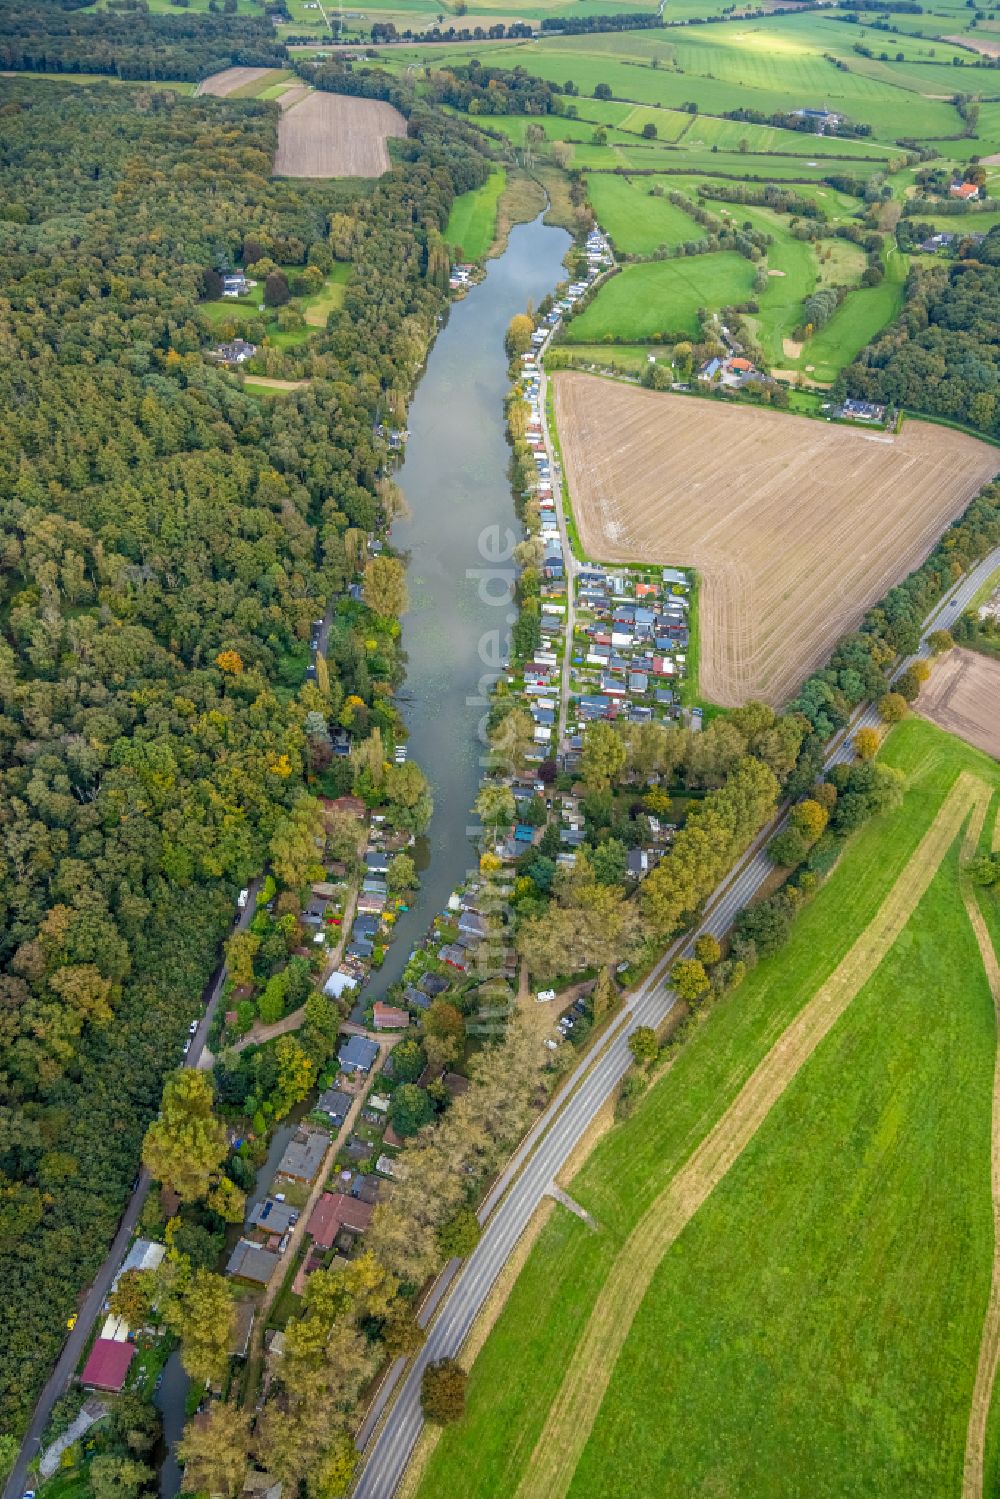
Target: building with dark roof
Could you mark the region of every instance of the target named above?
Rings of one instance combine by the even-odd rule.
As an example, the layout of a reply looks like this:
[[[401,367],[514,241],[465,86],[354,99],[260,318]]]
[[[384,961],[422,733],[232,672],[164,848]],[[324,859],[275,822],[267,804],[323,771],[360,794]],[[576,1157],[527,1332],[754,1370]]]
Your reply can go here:
[[[350,1035],[340,1048],[338,1055],[339,1065],[344,1072],[368,1074],[378,1057],[378,1044],[364,1037]]]
[[[281,1263],[281,1256],[246,1239],[240,1239],[232,1252],[226,1267],[226,1274],[238,1279],[260,1286],[267,1286]]]
[[[278,1174],[306,1184],[311,1184],[317,1176],[330,1143],[327,1135],[316,1131],[302,1132],[290,1141],[278,1165]]]
[[[353,1102],[353,1096],[342,1090],[330,1088],[326,1090],[317,1100],[316,1109],[328,1116],[335,1127],[340,1128],[345,1120]]]

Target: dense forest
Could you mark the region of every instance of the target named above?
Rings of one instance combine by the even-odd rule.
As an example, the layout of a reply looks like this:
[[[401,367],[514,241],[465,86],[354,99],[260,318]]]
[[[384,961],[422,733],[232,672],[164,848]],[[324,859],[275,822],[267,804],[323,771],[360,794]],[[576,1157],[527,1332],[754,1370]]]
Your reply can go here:
[[[280,66],[287,61],[286,47],[275,36],[270,19],[231,15],[188,14],[182,10],[165,15],[151,14],[144,9],[90,12],[48,4],[22,4],[20,0],[0,0],[0,69],[101,73],[134,80],[180,79],[197,81],[231,65]]]
[[[398,726],[391,698],[403,662],[366,652],[366,606],[342,595],[387,504],[386,451],[376,429],[387,411],[402,411],[443,303],[441,234],[455,193],[480,183],[488,170],[459,125],[415,111],[400,162],[364,198],[333,185],[271,179],[277,111],[251,102],[179,99],[172,93],[52,84],[44,90],[0,80],[4,198],[0,202],[0,387],[5,415],[0,466],[0,1101],[0,1430],[19,1429],[57,1349],[78,1294],[105,1255],[136,1168],[141,1140],[233,916],[236,892],[294,825],[306,782],[333,772],[314,726],[338,715],[353,737]],[[197,311],[206,272],[240,263],[248,254],[294,265],[350,257],[356,270],[343,308],[310,343],[310,386],[267,404],[203,357],[211,332]],[[305,683],[311,625],[333,599],[336,611],[328,671]]]
[[[435,101],[474,115],[543,114],[562,112],[562,105],[556,85],[531,75],[522,66],[511,70],[483,65],[474,57],[467,65],[455,66],[433,72],[428,81],[428,93]]]
[[[993,436],[1000,433],[1000,231],[994,228],[973,252],[976,257],[928,267],[913,266],[907,283],[906,302],[900,319],[876,338],[843,373],[841,385],[847,395],[907,408],[967,424]]]

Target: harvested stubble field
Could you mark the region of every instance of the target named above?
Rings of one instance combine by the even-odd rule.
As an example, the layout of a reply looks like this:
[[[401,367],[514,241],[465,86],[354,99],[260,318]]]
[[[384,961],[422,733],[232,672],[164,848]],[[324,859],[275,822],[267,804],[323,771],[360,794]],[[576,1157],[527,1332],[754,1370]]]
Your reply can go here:
[[[696,566],[702,574],[700,687],[707,700],[733,707],[752,697],[780,705],[878,598],[924,559],[943,529],[1000,468],[1000,453],[974,437],[929,423],[907,422],[899,436],[865,431],[771,411],[644,391],[577,372],[554,376],[556,415],[576,522],[586,555],[605,562],[636,560]]]
[[[277,72],[272,68],[235,66],[223,70],[203,80],[198,86],[196,91],[198,95],[211,95],[217,97],[230,97],[237,91]]]
[[[308,178],[361,177],[375,178],[388,170],[390,164],[386,143],[388,136],[405,137],[406,121],[398,111],[385,102],[318,92],[314,92],[282,113],[274,170],[277,175]]]
[[[1000,760],[1000,661],[973,651],[957,648],[935,664],[930,680],[922,688],[916,707],[920,715],[955,735]]]

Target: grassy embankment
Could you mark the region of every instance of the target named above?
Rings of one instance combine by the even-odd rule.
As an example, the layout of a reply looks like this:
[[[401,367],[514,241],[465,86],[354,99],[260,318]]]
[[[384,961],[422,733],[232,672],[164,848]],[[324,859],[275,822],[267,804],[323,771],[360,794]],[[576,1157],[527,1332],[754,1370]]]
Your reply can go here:
[[[482,187],[462,194],[454,200],[444,235],[445,240],[459,259],[475,261],[481,259],[493,244],[497,221],[498,204],[505,187],[506,173],[503,169],[492,172]]]
[[[992,1260],[989,1138],[995,1029],[992,1001],[958,887],[956,841],[890,951],[774,1106],[745,1150],[656,1268],[569,1490],[572,1499],[619,1493],[623,1471],[636,1493],[677,1496],[703,1492],[838,1495],[905,1493],[930,1499],[959,1488],[967,1420]],[[423,1499],[459,1490],[470,1499],[498,1499],[517,1491],[582,1331],[628,1235],[731,1104],[785,1027],[802,1011],[876,917],[964,769],[997,787],[997,763],[917,719],[895,729],[883,755],[910,777],[903,809],[866,827],[848,846],[835,873],[797,922],[788,945],[705,1017],[632,1119],[607,1135],[572,1184],[573,1195],[596,1217],[599,1233],[561,1211],[547,1225],[472,1373],[467,1418],[440,1441],[419,1492]],[[996,905],[989,914],[995,943],[1000,935]]]

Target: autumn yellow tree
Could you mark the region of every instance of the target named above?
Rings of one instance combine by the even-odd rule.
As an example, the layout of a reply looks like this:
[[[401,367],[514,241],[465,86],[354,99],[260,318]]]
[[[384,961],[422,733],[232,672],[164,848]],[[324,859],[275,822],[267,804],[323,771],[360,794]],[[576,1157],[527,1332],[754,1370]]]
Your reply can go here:
[[[169,1076],[164,1088],[160,1116],[150,1124],[144,1140],[142,1155],[144,1163],[154,1177],[185,1200],[191,1200],[204,1195],[227,1152],[228,1144],[225,1126],[213,1113],[213,1089],[210,1074],[192,1069],[183,1069]]]
[[[856,753],[861,760],[866,761],[872,759],[877,752],[880,744],[880,736],[877,729],[869,727],[858,729],[854,737],[854,745]]]
[[[534,331],[534,322],[530,317],[520,312],[511,319],[505,337],[505,346],[509,355],[513,356],[527,352],[531,345],[531,338]]]
[[[181,1340],[181,1360],[185,1370],[193,1380],[207,1384],[221,1379],[225,1371],[234,1314],[234,1303],[230,1282],[223,1277],[205,1269],[191,1270],[189,1261],[182,1259],[168,1264],[161,1281],[163,1290],[157,1301],[167,1325]]]
[[[827,809],[812,798],[807,798],[793,807],[790,816],[792,825],[810,845],[818,839],[826,828],[829,816]]]
[[[182,1488],[184,1492],[204,1492],[232,1499],[241,1492],[246,1474],[250,1429],[250,1415],[233,1404],[215,1400],[203,1415],[189,1423],[177,1449],[177,1456],[184,1469]]]
[[[364,570],[363,591],[365,603],[377,614],[384,618],[397,618],[408,610],[409,604],[403,563],[396,558],[385,556],[378,556],[371,559]]]

